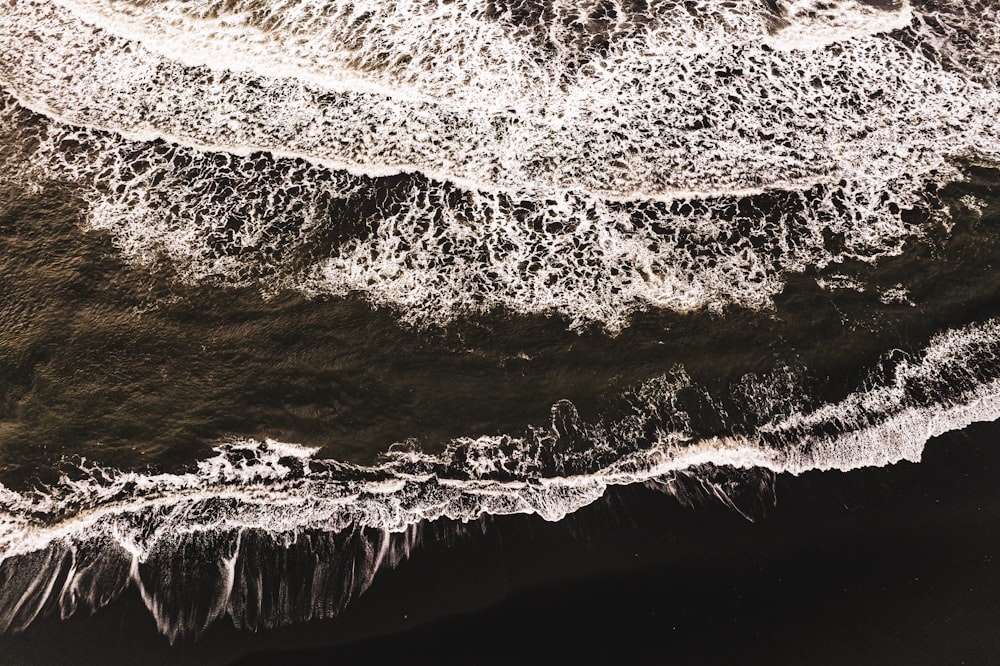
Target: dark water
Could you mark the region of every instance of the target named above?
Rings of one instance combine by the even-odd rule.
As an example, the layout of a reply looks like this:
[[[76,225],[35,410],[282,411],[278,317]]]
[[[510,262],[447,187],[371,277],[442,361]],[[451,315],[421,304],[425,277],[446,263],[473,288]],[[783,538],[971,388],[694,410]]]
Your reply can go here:
[[[681,368],[720,400],[733,400],[733,386],[752,373],[762,377],[791,368],[806,375],[813,401],[834,402],[857,388],[888,348],[918,353],[935,333],[1000,315],[996,258],[1000,252],[1000,171],[969,166],[966,181],[949,186],[937,196],[954,207],[954,228],[946,235],[932,226],[927,237],[912,241],[901,255],[870,265],[837,266],[834,272],[855,275],[866,285],[903,286],[912,303],[882,303],[873,291],[822,291],[812,275],[792,276],[771,311],[645,313],[614,337],[595,327],[571,333],[560,318],[491,317],[462,321],[446,328],[414,329],[358,299],[310,299],[288,291],[263,299],[258,289],[176,284],[169,270],[153,271],[123,265],[103,233],[81,230],[83,204],[56,182],[36,194],[8,190],[3,216],[5,481],[23,484],[31,472],[43,479],[53,458],[77,455],[115,467],[125,456],[134,466],[173,470],[198,459],[218,440],[237,437],[268,437],[320,447],[319,456],[366,464],[394,443],[415,437],[426,449],[439,452],[452,437],[522,431],[526,423],[544,423],[555,400],[570,399],[587,419],[616,410],[616,398],[629,388]],[[726,424],[707,415],[695,434],[709,437],[755,417],[750,406],[728,406]],[[960,198],[972,193],[989,205],[981,218],[963,210]]]
[[[620,391],[683,364],[690,375],[721,394],[750,371],[763,376],[786,363],[809,368],[818,396],[833,401],[852,391],[887,347],[918,350],[934,332],[996,314],[996,216],[958,223],[946,241],[922,240],[899,258],[879,264],[869,279],[907,285],[917,305],[886,307],[865,294],[821,291],[805,278],[792,281],[773,312],[645,316],[616,338],[594,331],[567,333],[559,320],[483,320],[438,331],[400,327],[390,314],[358,301],[311,300],[287,293],[263,301],[256,290],[177,286],[166,277],[122,266],[101,234],[81,231],[70,197],[55,191],[20,198],[4,212],[5,356],[4,481],[14,488],[52,480],[60,456],[84,456],[111,466],[179,470],[199,459],[214,442],[237,435],[266,436],[321,446],[321,456],[367,464],[394,442],[415,435],[428,450],[440,450],[448,438],[468,433],[503,433],[545,420],[554,395],[572,399],[584,417],[615,412]],[[425,639],[404,635],[376,653],[406,654],[411,639],[432,645],[438,632],[459,632],[468,646],[485,639],[482,627],[501,624],[505,633],[543,622],[549,613],[560,614],[561,631],[576,632],[585,615],[573,602],[545,611],[548,596],[585,595],[591,584],[605,586],[585,613],[602,615],[601,606],[640,605],[626,615],[650,632],[666,630],[649,620],[660,605],[641,600],[653,579],[694,567],[700,579],[717,573],[699,562],[701,552],[678,564],[673,549],[691,547],[684,533],[645,544],[650,558],[669,557],[667,562],[595,584],[592,569],[583,566],[584,583],[517,596],[487,616],[473,616],[458,629],[436,624]],[[826,548],[831,537],[821,530],[803,545],[773,551],[762,534],[795,541],[795,530],[768,515],[758,529],[708,510],[685,517],[706,529],[730,536],[700,548],[721,550],[725,567],[744,566],[745,549],[729,550],[728,537],[754,540],[772,578],[798,560],[800,549]],[[684,597],[764,594],[756,586],[728,573],[723,581],[680,590],[656,588],[656,595]],[[601,635],[637,641],[631,649],[602,643],[607,657],[621,650],[632,659],[654,659],[650,636],[634,636],[620,617]],[[604,547],[619,536],[581,518],[576,541],[552,549],[573,560],[576,548]],[[476,559],[510,537],[515,557],[538,557],[529,537],[495,536],[491,525],[483,546],[466,545],[484,536],[459,538]],[[503,583],[465,579],[458,607],[477,606],[509,590]],[[214,658],[189,645],[191,663],[220,662],[248,637],[228,632],[216,638]],[[941,195],[952,198],[969,190],[992,198],[996,173],[982,169]],[[888,557],[879,539],[888,539],[898,558],[910,557],[891,537],[871,536],[883,525],[856,527],[847,513],[848,540],[875,539],[879,557]],[[813,500],[809,486],[790,481],[779,505]],[[108,609],[93,621],[122,640],[111,618],[133,618],[136,612]],[[636,522],[639,530],[661,530],[666,519],[615,515],[614,524]],[[434,590],[414,591],[409,582],[386,583],[392,594],[434,599]],[[706,435],[734,426],[706,413],[697,426]],[[960,441],[949,452],[989,449],[992,435],[977,435],[978,444]],[[176,302],[136,315],[134,309],[166,294],[180,296]],[[905,524],[923,519],[902,499],[893,506]],[[546,558],[536,564],[543,580],[565,565]],[[425,564],[441,584],[454,573],[450,565]],[[950,483],[951,470],[934,470],[921,481]],[[432,555],[459,566],[463,556],[429,547]],[[382,618],[347,627],[378,634]],[[704,641],[699,615],[680,619]],[[136,645],[105,655],[111,664],[139,649]],[[712,604],[702,612],[716,624],[726,620]],[[737,624],[754,613],[743,607],[729,610]],[[687,637],[676,649],[694,655],[695,639]],[[950,579],[926,594],[946,594],[956,583]],[[56,656],[33,662],[19,651],[16,663],[54,663]],[[98,664],[106,657],[91,638],[88,643]],[[50,619],[45,630],[59,637],[64,629]],[[198,594],[199,584],[188,583],[181,595]],[[12,650],[35,644],[30,632]],[[335,630],[340,641],[351,641],[350,629]],[[935,538],[915,526],[913,539]],[[657,499],[645,512],[667,511]],[[132,591],[123,603],[142,604]],[[797,521],[812,522],[814,515],[804,511]],[[761,600],[770,609],[785,602]],[[859,585],[880,587],[873,577]],[[809,598],[795,598],[788,603],[809,604]],[[272,565],[285,576],[281,558]],[[741,628],[742,641],[756,638]],[[296,644],[296,634],[278,644]]]
[[[0,300],[0,663],[239,663],[392,661],[424,651],[443,662],[614,660],[647,663],[989,663],[995,659],[996,440],[1000,398],[1000,186],[997,6],[943,2],[556,4],[354,7],[326,1],[301,12],[257,2],[166,6],[156,15],[143,3],[22,1],[0,10]]]

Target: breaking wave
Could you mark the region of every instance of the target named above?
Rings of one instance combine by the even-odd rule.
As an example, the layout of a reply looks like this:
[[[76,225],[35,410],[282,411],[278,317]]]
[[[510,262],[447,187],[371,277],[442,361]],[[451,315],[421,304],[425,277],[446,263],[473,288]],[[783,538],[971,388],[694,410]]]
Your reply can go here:
[[[77,183],[89,200],[88,225],[108,231],[126,258],[144,265],[166,260],[184,279],[234,285],[259,284],[267,291],[287,287],[318,295],[365,294],[373,303],[394,307],[415,324],[445,323],[457,315],[503,309],[518,313],[556,312],[577,326],[596,321],[613,331],[627,325],[630,313],[651,306],[684,311],[706,306],[766,307],[783,287],[783,274],[852,259],[867,261],[900,252],[907,238],[920,234],[936,204],[933,197],[893,198],[880,189],[842,181],[834,186],[817,185],[802,191],[664,201],[610,202],[572,194],[555,194],[541,202],[497,192],[467,191],[414,174],[377,178],[357,177],[294,159],[256,152],[245,156],[202,152],[162,142],[128,142],[110,134],[46,124],[38,134],[19,140],[35,147],[23,161],[31,177]]]
[[[559,313],[575,327],[591,322],[619,330],[637,308],[768,307],[787,274],[852,258],[870,261],[899,252],[905,241],[926,232],[927,190],[961,177],[951,162],[960,157],[997,160],[999,22],[995,3],[908,2],[584,3],[413,2],[385,4],[296,1],[273,3],[7,0],[0,18],[0,82],[19,102],[49,118],[32,161],[44,177],[68,179],[86,186],[91,226],[110,230],[128,257],[141,262],[166,257],[186,279],[291,286],[316,294],[360,293],[418,323],[444,323],[457,315],[501,309],[518,313]]]
[[[996,132],[988,110],[996,108],[996,89],[956,63],[926,54],[922,47],[967,38],[972,23],[989,26],[993,3],[984,3],[978,14],[962,7],[970,25],[938,35],[924,23],[938,14],[916,15],[902,34],[844,35],[837,48],[776,51],[757,30],[744,29],[746,39],[703,50],[673,45],[674,23],[664,18],[664,30],[642,28],[639,37],[609,38],[605,51],[584,48],[591,66],[574,70],[563,57],[535,54],[531,39],[513,34],[485,42],[481,37],[454,40],[510,64],[506,69],[462,59],[463,66],[435,62],[462,55],[382,14],[405,10],[405,4],[368,14],[357,51],[384,40],[383,32],[403,33],[396,43],[412,55],[400,69],[446,78],[445,90],[408,101],[377,90],[327,89],[296,78],[227,69],[207,57],[195,64],[171,59],[160,53],[178,32],[197,36],[199,21],[188,24],[192,10],[209,14],[247,49],[254,48],[252,18],[239,11],[239,3],[209,4],[105,2],[55,4],[44,0],[8,1],[0,34],[7,55],[0,77],[24,104],[66,124],[107,129],[135,139],[163,138],[208,149],[240,153],[266,150],[371,175],[415,171],[476,190],[515,192],[544,197],[551,190],[624,199],[693,193],[720,195],[774,188],[797,189],[840,179],[888,182],[906,173],[926,174],[945,167],[947,156],[973,149],[989,150]],[[303,17],[322,13],[308,3],[292,3],[269,37],[291,39],[283,30],[323,45],[335,58],[337,39]],[[78,5],[119,16],[118,7],[132,7],[138,34],[81,23]],[[429,11],[436,28],[460,34],[476,21],[441,21]],[[993,35],[984,34],[972,51],[990,60]],[[807,34],[812,24],[797,19],[800,9],[782,13]],[[365,16],[361,6],[322,3],[329,11],[351,8]],[[208,33],[229,51],[226,30]],[[726,3],[708,3],[710,15],[727,12]],[[331,29],[345,22],[335,17],[319,22]],[[761,23],[770,12],[759,6],[754,22]],[[688,15],[690,11],[672,2],[672,14]],[[172,53],[192,52],[182,43]]]
[[[119,472],[79,461],[55,487],[23,493],[2,489],[0,629],[20,630],[41,614],[58,611],[65,617],[80,607],[93,610],[112,601],[131,584],[136,585],[163,632],[173,638],[197,633],[226,613],[240,626],[273,626],[308,617],[330,617],[369,585],[379,567],[397,564],[417,542],[420,532],[439,518],[471,524],[487,516],[533,513],[553,522],[601,498],[609,486],[646,483],[688,502],[711,497],[752,518],[773,474],[821,470],[845,470],[919,460],[926,441],[945,432],[1000,417],[1000,319],[937,336],[919,358],[890,354],[865,386],[838,402],[814,407],[795,395],[794,377],[745,378],[738,398],[756,407],[757,425],[732,423],[730,434],[700,437],[678,396],[694,388],[682,370],[649,382],[625,396],[631,415],[593,423],[582,422],[569,401],[555,403],[548,427],[531,427],[523,434],[456,439],[441,456],[428,454],[405,442],[391,448],[378,465],[363,467],[315,458],[313,449],[271,441],[238,441],[218,446],[215,454],[184,474]],[[246,600],[252,589],[259,594],[269,557],[295,558],[297,548],[317,549],[308,561],[322,570],[322,584],[293,612],[291,603],[261,609],[261,598]],[[198,556],[218,564],[191,575],[166,575],[161,564]],[[273,603],[289,580],[271,574],[265,597]],[[215,591],[206,602],[193,592],[206,589]],[[183,604],[202,604],[188,612]]]

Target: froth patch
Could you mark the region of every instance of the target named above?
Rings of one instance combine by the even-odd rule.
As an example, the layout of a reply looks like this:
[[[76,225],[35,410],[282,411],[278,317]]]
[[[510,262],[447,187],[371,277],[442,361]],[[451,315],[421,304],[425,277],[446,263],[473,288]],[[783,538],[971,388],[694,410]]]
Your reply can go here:
[[[553,189],[592,193],[622,199],[702,193],[719,194],[811,185],[822,180],[885,180],[947,168],[947,157],[971,145],[989,145],[996,128],[986,120],[997,102],[955,71],[948,70],[896,38],[848,40],[837,50],[786,53],[752,42],[693,52],[678,50],[654,57],[640,49],[626,49],[607,62],[583,64],[570,81],[549,81],[532,73],[530,86],[507,89],[503,76],[482,89],[465,84],[461,69],[451,72],[468,98],[451,95],[401,99],[370,89],[332,89],[298,79],[186,66],[149,50],[140,43],[83,23],[69,11],[42,0],[25,0],[5,11],[0,38],[11,57],[0,70],[0,77],[25,105],[70,124],[110,129],[132,138],[160,137],[186,144],[240,153],[266,150],[372,175],[412,170],[477,189],[522,193],[537,200]]]
[[[855,257],[868,261],[894,253],[921,228],[904,221],[899,211],[920,207],[923,186],[958,177],[950,158],[970,152],[995,160],[1000,99],[983,75],[997,60],[995,34],[971,25],[973,14],[877,8],[870,3],[833,3],[835,16],[912,17],[906,30],[839,40],[836,48],[776,52],[756,27],[719,20],[722,4],[684,10],[696,32],[734,31],[748,38],[699,48],[677,44],[649,26],[613,45],[582,47],[586,57],[554,79],[535,74],[566,65],[534,62],[533,18],[514,6],[497,5],[484,24],[520,22],[527,32],[510,38],[526,76],[475,81],[454,68],[430,68],[453,78],[447,91],[399,94],[375,85],[331,84],[296,74],[205,66],[163,56],[193,10],[188,2],[163,7],[176,30],[155,39],[102,23],[82,9],[152,26],[151,4],[123,2],[110,5],[26,0],[10,3],[0,18],[0,46],[12,56],[0,63],[0,79],[22,103],[55,119],[31,160],[42,177],[69,178],[88,187],[90,224],[111,231],[118,246],[135,262],[171,260],[184,279],[289,286],[314,294],[363,293],[374,302],[398,308],[409,321],[444,323],[456,316],[493,310],[564,315],[574,326],[596,321],[615,331],[642,308],[767,307],[787,273]],[[292,3],[273,10],[292,12],[265,30],[266,40],[323,35],[336,17],[309,19]],[[233,6],[197,20],[226,22],[237,35],[249,25],[229,16]],[[375,12],[357,29],[377,34],[386,14]],[[538,26],[560,13],[542,6]],[[808,14],[798,2],[784,14]]]
[[[542,201],[467,189],[417,176],[369,179],[319,167],[299,159],[277,159],[263,152],[244,156],[197,151],[167,144],[124,141],[114,135],[49,124],[35,141],[35,177],[68,180],[83,186],[91,226],[108,231],[128,260],[147,265],[166,259],[184,280],[298,289],[312,295],[364,294],[372,302],[397,309],[408,322],[442,324],[457,316],[494,310],[522,313],[559,313],[577,327],[596,321],[612,331],[625,326],[632,311],[650,307],[684,310],[731,305],[764,308],[783,286],[783,274],[847,259],[872,260],[901,251],[904,240],[922,231],[920,225],[904,221],[903,211],[928,205],[914,197],[894,199],[879,187],[847,182],[795,192],[664,201],[611,202],[598,197],[554,192]],[[919,190],[922,184],[908,179],[897,190]]]
[[[390,449],[382,462],[369,468],[316,459],[311,450],[271,441],[239,441],[219,446],[211,457],[186,474],[119,472],[81,462],[56,487],[22,494],[4,488],[0,552],[6,557],[39,550],[58,540],[112,538],[141,561],[162,541],[177,533],[259,530],[277,534],[308,530],[336,532],[355,527],[393,531],[440,518],[466,522],[487,515],[530,513],[555,521],[601,497],[608,486],[647,482],[676,474],[728,468],[798,474],[810,470],[844,470],[918,460],[926,440],[949,430],[1000,417],[1000,321],[993,321],[940,335],[918,358],[887,358],[869,385],[841,401],[809,408],[787,395],[796,391],[792,375],[780,381],[793,382],[777,392],[770,377],[743,385],[744,398],[760,408],[757,425],[747,422],[739,435],[698,437],[678,401],[678,392],[693,387],[683,372],[655,380],[631,393],[632,414],[614,421],[583,422],[570,402],[555,403],[548,426],[532,426],[524,434],[455,439],[443,455],[431,455],[405,443]]]

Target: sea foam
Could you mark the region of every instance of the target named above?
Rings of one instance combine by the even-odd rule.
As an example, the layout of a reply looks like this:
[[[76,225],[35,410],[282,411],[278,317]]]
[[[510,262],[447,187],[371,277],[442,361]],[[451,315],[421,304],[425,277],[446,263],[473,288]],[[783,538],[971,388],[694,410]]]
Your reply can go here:
[[[923,188],[961,177],[952,160],[967,155],[996,160],[998,96],[996,6],[920,5],[878,9],[867,3],[780,4],[718,3],[586,9],[618,18],[585,23],[603,42],[573,37],[582,9],[555,4],[534,18],[515,8],[433,3],[372,7],[284,2],[259,15],[236,4],[18,1],[8,4],[0,20],[0,83],[23,105],[49,117],[46,138],[31,158],[43,178],[70,179],[87,187],[91,226],[111,231],[126,255],[140,263],[166,257],[186,279],[288,286],[314,294],[363,293],[375,303],[397,308],[410,322],[444,323],[458,315],[501,309],[521,313],[559,313],[576,326],[593,322],[619,330],[638,308],[767,307],[789,273],[854,258],[870,261],[894,253],[925,230],[900,212],[926,207]],[[422,20],[461,38],[457,50],[441,50],[419,29]],[[392,33],[407,55],[380,55]],[[464,48],[496,62],[456,59]],[[796,48],[776,49],[779,39],[793,39]],[[362,18],[345,28],[343,11]],[[804,44],[823,25],[820,42]]]
[[[135,583],[168,636],[196,633],[227,612],[240,624],[246,608],[231,605],[246,589],[233,583],[235,563],[246,566],[253,553],[239,559],[243,534],[259,547],[314,539],[376,541],[396,553],[388,560],[396,564],[414,544],[419,530],[443,517],[451,523],[475,523],[485,516],[532,513],[554,522],[602,497],[610,486],[643,483],[683,495],[686,478],[697,478],[703,491],[742,510],[735,499],[741,485],[759,483],[761,475],[853,469],[919,460],[926,441],[945,432],[1000,417],[1000,320],[940,334],[918,358],[892,358],[883,375],[838,402],[800,410],[789,386],[776,391],[774,382],[744,387],[768,416],[758,427],[738,433],[700,438],[692,433],[674,398],[691,383],[682,371],[647,383],[633,393],[634,414],[607,422],[583,423],[571,403],[561,401],[553,406],[551,423],[520,434],[455,439],[443,455],[431,455],[405,443],[390,449],[380,464],[364,467],[317,459],[314,450],[273,441],[242,440],[219,445],[214,454],[185,474],[121,472],[79,461],[57,485],[28,493],[0,488],[0,568],[5,578],[0,628],[17,630],[41,614],[60,608],[65,617],[79,606],[80,589],[92,590],[85,605],[93,610]],[[158,599],[167,594],[182,595],[169,580],[154,589],[140,572],[158,561],[177,561],[190,547],[212,552],[220,567],[204,575],[220,592],[211,608],[192,620],[162,610]],[[111,562],[115,585],[93,582],[94,570],[77,564],[81,552]],[[344,600],[367,587],[383,559],[366,546],[362,573]]]

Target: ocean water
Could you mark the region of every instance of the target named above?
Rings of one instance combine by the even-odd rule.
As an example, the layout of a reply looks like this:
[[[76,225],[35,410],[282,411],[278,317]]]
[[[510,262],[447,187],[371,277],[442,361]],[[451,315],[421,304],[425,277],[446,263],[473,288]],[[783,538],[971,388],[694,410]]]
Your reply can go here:
[[[815,502],[817,517],[830,511],[815,484],[904,475],[911,489],[931,482],[924,449],[937,436],[961,450],[959,431],[1000,416],[1000,5],[986,0],[598,1],[408,0],[394,4],[327,0],[0,0],[0,632],[11,647],[42,631],[58,640],[126,605],[142,613],[167,656],[226,633],[228,645],[342,617],[416,557],[443,586],[447,567],[426,563],[504,537],[542,562],[554,543],[517,536],[522,527],[608,544],[626,523],[663,531],[663,514],[746,535],[782,523],[781,501]],[[606,510],[634,493],[646,497],[646,509]],[[970,451],[988,447],[989,435],[968,436]],[[488,582],[464,594],[494,600]],[[404,599],[404,587],[380,591],[381,599]],[[395,630],[374,620],[364,636]],[[685,531],[661,551],[698,536]]]

